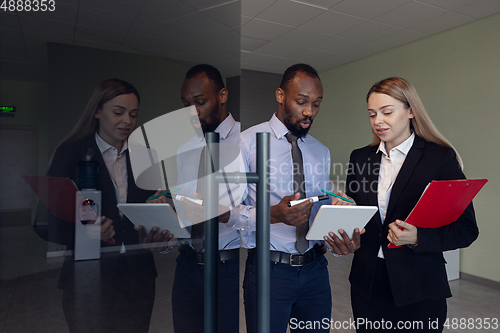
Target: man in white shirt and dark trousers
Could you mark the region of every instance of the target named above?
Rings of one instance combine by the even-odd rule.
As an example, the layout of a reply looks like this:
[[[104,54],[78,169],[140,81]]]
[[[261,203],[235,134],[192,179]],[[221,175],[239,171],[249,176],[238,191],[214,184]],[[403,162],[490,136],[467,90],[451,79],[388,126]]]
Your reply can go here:
[[[296,328],[294,323],[320,321],[331,318],[332,300],[326,259],[324,255],[326,249],[322,241],[306,241],[305,235],[322,203],[309,201],[289,207],[290,201],[323,194],[320,189],[330,190],[329,174],[330,166],[330,153],[327,147],[307,134],[319,109],[323,96],[322,84],[315,69],[305,64],[297,64],[288,68],[284,73],[280,87],[276,92],[276,98],[279,104],[277,113],[272,116],[271,120],[248,129],[241,134],[241,149],[246,172],[256,172],[256,132],[270,132],[270,159],[271,221],[270,238],[271,278],[271,333],[285,333],[289,324],[292,331]],[[256,277],[255,234],[256,218],[255,214],[256,196],[256,184],[248,184],[248,195],[240,209],[240,219],[236,226],[241,232],[242,247],[249,248],[244,281],[244,296],[247,328],[247,332],[256,333]],[[320,327],[317,331],[324,331]]]
[[[172,292],[172,305],[174,329],[175,333],[203,333],[204,326],[204,207],[183,198],[182,202],[176,201],[177,213],[193,225],[189,229],[192,237],[180,246]],[[211,65],[201,64],[193,67],[187,72],[181,91],[181,99],[185,107],[195,105],[197,114],[191,120],[194,127],[201,127],[203,134],[216,131],[220,136],[220,168],[227,172],[239,171],[239,145],[240,125],[226,109],[228,93],[218,70]],[[230,333],[239,332],[239,259],[240,237],[239,231],[232,227],[239,218],[238,209],[232,214],[230,209],[238,206],[241,201],[238,190],[245,186],[233,184],[219,184],[219,203],[224,207],[219,218],[219,265],[218,269],[219,289],[219,320],[219,333],[225,332]],[[191,198],[202,199],[205,171],[199,168],[203,165],[206,142],[203,136],[195,136],[180,147],[177,156],[177,187],[182,188],[176,193]],[[164,196],[154,202],[162,202]]]

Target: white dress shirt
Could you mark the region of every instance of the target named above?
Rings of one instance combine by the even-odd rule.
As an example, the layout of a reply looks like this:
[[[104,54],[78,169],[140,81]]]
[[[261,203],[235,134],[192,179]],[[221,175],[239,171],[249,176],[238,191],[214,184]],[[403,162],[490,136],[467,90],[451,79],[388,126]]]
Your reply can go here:
[[[127,170],[125,152],[128,148],[128,144],[127,140],[124,141],[123,146],[120,152],[114,147],[102,139],[96,132],[95,135],[96,143],[101,153],[114,187],[116,199],[117,203],[126,203],[127,197],[127,189],[128,185]],[[122,242],[120,253],[125,253],[125,247]],[[120,217],[122,217],[122,213],[119,211]]]
[[[381,151],[382,155],[380,171],[378,179],[378,201],[379,213],[381,218],[382,224],[384,224],[390,197],[394,183],[403,164],[409,151],[413,144],[415,136],[413,132],[409,138],[396,147],[392,148],[389,153],[386,151],[385,142],[381,140],[377,153]],[[382,247],[380,247],[378,255],[379,258],[384,258]],[[394,221],[390,221],[391,224]]]
[[[203,137],[193,137],[179,148],[177,155],[177,187],[182,188],[175,195],[180,194],[189,197],[193,197],[193,193],[197,188],[198,171],[200,163],[200,158],[203,147],[206,145]],[[219,154],[220,152],[220,167],[225,172],[229,172],[242,171],[240,151],[239,152],[240,123],[235,121],[230,113],[227,118],[216,128],[215,132],[219,133],[220,139]],[[231,210],[229,222],[225,223],[219,223],[219,250],[227,250],[239,248],[240,244],[240,238],[239,231],[232,227],[239,218],[238,211],[234,213]],[[232,208],[237,207],[241,201],[244,194],[245,186],[237,184],[225,184],[219,184],[219,203],[224,206]],[[184,215],[182,205],[176,204],[176,210],[182,220]],[[190,225],[189,221],[184,221],[185,225]],[[190,230],[190,226],[186,227]]]
[[[270,206],[278,204],[284,196],[294,195],[293,161],[290,144],[285,136],[289,131],[285,125],[274,114],[269,122],[262,123],[248,129],[241,134],[241,150],[246,172],[256,172],[256,133],[263,132],[270,132]],[[297,140],[298,145],[302,153],[304,169],[305,191],[306,197],[310,197],[323,194],[320,189],[330,190],[330,153],[328,148],[308,134],[304,137]],[[241,231],[241,237],[242,247],[251,248],[256,247],[256,209],[256,184],[248,184],[248,195],[244,202],[246,204],[240,206],[240,219],[234,226]],[[270,250],[288,253],[297,253],[296,244],[296,227],[283,223],[276,223],[270,225]],[[312,223],[321,205],[332,203],[327,200],[314,203],[308,223]],[[309,241],[309,250],[316,243],[322,241]]]

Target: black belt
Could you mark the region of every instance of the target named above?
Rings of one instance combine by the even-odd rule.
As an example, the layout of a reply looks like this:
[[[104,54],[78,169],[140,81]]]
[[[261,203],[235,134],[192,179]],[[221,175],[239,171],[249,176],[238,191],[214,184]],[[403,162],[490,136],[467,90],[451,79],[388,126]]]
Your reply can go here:
[[[292,254],[276,251],[270,251],[270,260],[277,263],[282,263],[287,264],[291,266],[303,266],[315,261],[325,254],[327,250],[325,246],[317,244],[311,249],[303,254],[298,253]],[[256,255],[256,249],[254,248],[247,251],[252,255]]]
[[[184,245],[179,248],[179,252],[184,255],[187,259],[201,265],[205,264],[204,263],[204,253],[197,253],[194,249],[187,245]],[[239,248],[229,250],[222,250],[218,251],[218,256],[220,261],[222,262],[234,259],[239,258]]]

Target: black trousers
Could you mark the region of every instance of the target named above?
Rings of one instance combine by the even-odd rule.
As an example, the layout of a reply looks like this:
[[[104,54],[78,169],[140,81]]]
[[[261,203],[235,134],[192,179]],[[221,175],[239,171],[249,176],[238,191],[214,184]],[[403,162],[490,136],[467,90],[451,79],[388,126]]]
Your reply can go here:
[[[189,260],[184,254],[180,253],[176,261],[177,263],[172,293],[172,308],[174,329],[175,333],[203,333],[204,317],[204,266]],[[218,272],[218,308],[218,333],[231,333],[238,332],[239,328],[239,293],[240,289],[239,278],[239,258],[226,261],[219,261]]]
[[[426,332],[442,332],[447,313],[447,308],[446,299],[427,300],[400,307],[397,307],[394,302],[384,259],[377,258],[377,261],[374,282],[370,301],[368,301],[351,288],[351,300],[354,317],[356,322],[357,332],[417,332],[421,333]],[[412,288],[410,281],[407,288]]]
[[[148,333],[155,297],[155,285],[156,271],[149,265],[150,253],[143,255],[132,255],[128,253],[123,255],[114,254],[104,254],[102,259],[77,262],[73,262],[71,257],[65,265],[64,278],[66,283],[61,286],[63,290],[63,308],[70,333],[85,333],[89,332],[96,333]]]

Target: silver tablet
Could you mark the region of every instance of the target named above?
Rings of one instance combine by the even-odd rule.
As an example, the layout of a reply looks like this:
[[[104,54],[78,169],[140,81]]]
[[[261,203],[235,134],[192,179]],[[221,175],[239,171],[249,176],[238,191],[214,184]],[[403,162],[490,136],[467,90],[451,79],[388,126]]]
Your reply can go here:
[[[143,225],[147,234],[155,226],[159,228],[159,231],[166,229],[177,238],[191,238],[190,234],[182,222],[178,219],[177,215],[169,203],[119,203],[117,206],[121,212],[125,214],[132,222],[136,226]]]
[[[339,229],[343,229],[351,239],[355,228],[359,228],[361,230],[378,210],[378,207],[374,206],[351,206],[329,205],[322,205],[319,210],[306,236],[306,240],[323,240],[323,237],[328,235],[329,232],[333,232],[342,239],[338,232]]]

